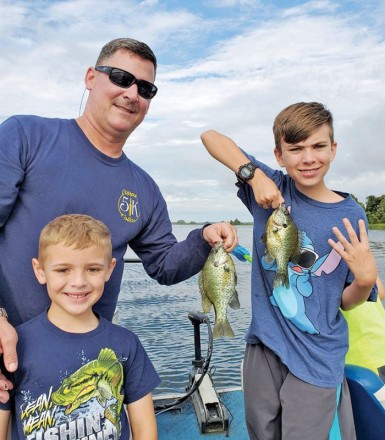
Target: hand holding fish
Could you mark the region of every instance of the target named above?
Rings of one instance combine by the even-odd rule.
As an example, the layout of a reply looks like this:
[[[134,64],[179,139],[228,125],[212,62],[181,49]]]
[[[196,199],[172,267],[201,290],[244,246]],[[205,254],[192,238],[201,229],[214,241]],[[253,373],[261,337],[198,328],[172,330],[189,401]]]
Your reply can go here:
[[[343,299],[343,306],[349,308],[366,300],[369,296],[370,292],[376,281],[377,275],[377,266],[373,255],[370,249],[369,241],[364,221],[359,219],[359,237],[348,219],[344,217],[343,222],[349,238],[348,240],[337,227],[332,228],[334,233],[339,242],[338,243],[331,239],[327,240],[333,249],[337,252],[346,263],[354,275],[355,279],[353,283],[345,289]],[[349,292],[349,295],[345,295],[345,291]]]
[[[234,226],[227,222],[222,222],[216,223],[204,227],[203,232],[203,236],[204,240],[208,242],[212,246],[218,242],[223,242],[225,248],[228,253],[232,251],[238,244],[238,240],[237,231]]]
[[[254,196],[257,204],[265,209],[271,208],[275,209],[279,207],[279,205],[284,203],[284,199],[281,193],[276,185],[273,180],[266,176],[266,174],[260,169],[258,169],[258,173],[256,173],[256,177],[250,180],[249,183],[253,190]]]

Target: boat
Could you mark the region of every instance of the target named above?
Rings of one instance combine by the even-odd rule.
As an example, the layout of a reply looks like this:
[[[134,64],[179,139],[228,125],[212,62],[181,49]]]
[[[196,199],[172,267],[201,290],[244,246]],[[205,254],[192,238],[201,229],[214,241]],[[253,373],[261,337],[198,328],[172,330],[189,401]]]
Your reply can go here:
[[[237,440],[245,440],[249,438],[245,422],[242,388],[216,389],[209,370],[210,360],[213,348],[213,341],[209,317],[198,312],[191,312],[187,315],[194,327],[194,345],[195,355],[189,375],[189,385],[186,389],[186,393],[170,396],[154,396],[154,407],[157,419],[159,440],[214,440],[227,438]],[[366,368],[354,365],[346,365],[345,372],[352,400],[353,413],[356,430],[357,440],[385,440],[385,385],[380,378],[372,371]],[[208,326],[209,341],[206,358],[201,357],[200,327],[203,323]],[[342,440],[338,435],[328,440]]]
[[[216,388],[209,369],[213,345],[212,331],[209,319],[206,315],[196,312],[190,312],[188,316],[194,328],[194,349],[195,355],[192,361],[191,369],[188,373],[188,385],[186,389],[186,393],[172,396],[154,396],[154,406],[157,419],[159,439],[169,440],[173,439],[193,440],[206,438],[212,440],[227,438],[240,440],[248,438],[243,409],[243,394],[240,386],[220,390]],[[206,358],[202,357],[201,349],[200,328],[201,324],[206,324],[208,328],[209,340]]]
[[[210,370],[210,362],[214,348],[209,316],[196,311],[190,311],[186,318],[192,323],[191,365],[186,365],[186,386],[185,393],[158,395],[153,396],[154,407],[157,420],[159,440],[214,440],[227,438],[237,440],[245,440],[249,439],[245,422],[242,383],[240,387],[217,388]],[[385,385],[379,377],[373,371],[354,365],[347,365],[345,371],[352,399],[353,414],[356,428],[357,440],[385,440]],[[207,326],[208,341],[207,346],[207,353],[203,356],[201,348],[201,325]],[[141,263],[138,258],[126,258],[125,263]],[[240,364],[239,373],[241,379],[242,376]]]

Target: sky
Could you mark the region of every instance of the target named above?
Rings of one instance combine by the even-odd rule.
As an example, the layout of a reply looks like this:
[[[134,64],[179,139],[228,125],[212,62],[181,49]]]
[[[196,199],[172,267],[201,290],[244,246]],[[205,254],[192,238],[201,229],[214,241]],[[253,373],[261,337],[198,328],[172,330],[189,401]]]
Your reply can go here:
[[[0,84],[0,122],[14,114],[35,114],[49,117],[76,118],[84,107],[84,77],[87,67],[94,64],[103,45],[114,38],[131,37],[147,43],[156,54],[158,61],[156,84],[159,90],[152,102],[146,119],[127,141],[124,150],[127,156],[147,171],[158,184],[166,200],[172,221],[251,221],[252,217],[237,197],[234,174],[210,157],[200,141],[200,133],[211,128],[228,135],[243,149],[270,166],[278,167],[273,153],[274,145],[272,126],[275,116],[287,105],[301,101],[317,101],[323,103],[333,112],[337,155],[325,180],[331,189],[353,193],[363,204],[369,195],[379,196],[385,193],[385,4],[382,0],[355,1],[327,0],[302,1],[288,0],[164,0],[110,0],[106,3],[95,0],[60,1],[38,0],[0,0],[1,79]]]

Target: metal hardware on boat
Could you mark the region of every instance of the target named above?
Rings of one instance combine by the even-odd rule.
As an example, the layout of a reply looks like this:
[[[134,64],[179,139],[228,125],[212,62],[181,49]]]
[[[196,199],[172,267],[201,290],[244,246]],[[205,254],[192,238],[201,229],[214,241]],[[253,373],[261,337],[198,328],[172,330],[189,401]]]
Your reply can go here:
[[[201,359],[200,336],[200,328],[194,329],[194,340],[196,359],[192,362],[200,365],[199,369],[196,366],[196,371],[201,373],[201,377],[196,381],[190,381],[190,386],[186,388],[186,394],[183,395],[170,402],[168,398],[166,403],[165,399],[156,399],[155,409],[156,415],[160,414],[163,412],[171,410],[180,410],[180,404],[186,400],[198,390],[198,388],[208,371],[212,353],[213,343],[212,332],[209,319],[206,315],[201,314],[197,312],[190,312],[188,315],[190,320],[198,325],[204,322],[208,326],[209,340],[206,359]]]
[[[209,371],[204,373],[202,367],[205,361],[201,357],[200,325],[205,322],[208,326],[209,332],[209,359],[211,357],[213,342],[211,327],[207,316],[194,312],[190,312],[188,316],[194,327],[194,338],[195,358],[192,362],[193,367],[190,376],[190,388],[199,383],[198,390],[191,395],[198,421],[201,433],[226,432],[228,435],[229,427],[229,417],[226,409],[221,402],[215,388]]]

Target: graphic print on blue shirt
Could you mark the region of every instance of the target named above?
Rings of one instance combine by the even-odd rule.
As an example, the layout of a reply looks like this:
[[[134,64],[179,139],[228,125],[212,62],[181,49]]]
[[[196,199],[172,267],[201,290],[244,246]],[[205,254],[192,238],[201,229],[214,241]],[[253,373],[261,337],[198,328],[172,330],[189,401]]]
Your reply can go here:
[[[128,190],[122,190],[121,196],[119,197],[118,204],[118,208],[120,215],[123,219],[129,223],[134,223],[139,219],[140,215],[139,208],[138,195]]]
[[[323,275],[322,273],[328,274],[336,269],[341,259],[340,255],[332,249],[330,252],[321,257],[315,252],[313,242],[304,231],[300,231],[302,240],[300,261],[296,263],[289,261],[288,268],[289,287],[282,285],[278,287],[274,287],[270,299],[271,304],[279,308],[283,316],[304,332],[312,334],[319,334],[319,330],[315,327],[307,315],[305,307],[305,298],[309,298],[313,293],[313,288],[309,278]],[[268,263],[263,255],[261,259],[262,267],[266,270],[276,271],[277,267],[275,260],[270,263]]]
[[[103,438],[120,438],[120,417],[123,401],[123,396],[120,392],[123,382],[123,368],[113,350],[104,347],[100,352],[98,358],[85,364],[76,371],[65,378],[54,392],[51,388],[48,394],[41,395],[35,402],[28,402],[22,412],[24,434],[30,439],[33,432],[42,428],[47,432],[55,433],[70,430],[77,433],[76,438],[91,438],[88,436],[103,432]]]

